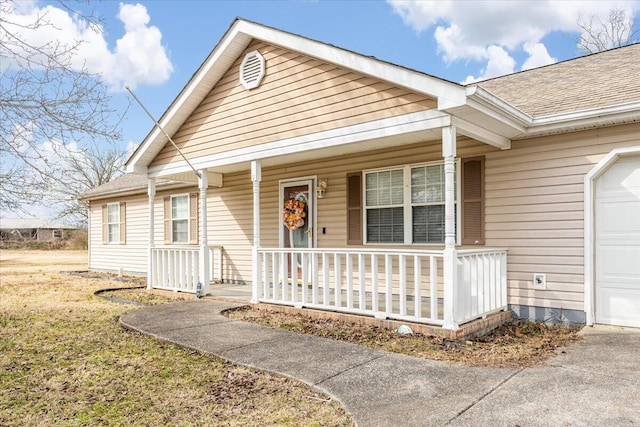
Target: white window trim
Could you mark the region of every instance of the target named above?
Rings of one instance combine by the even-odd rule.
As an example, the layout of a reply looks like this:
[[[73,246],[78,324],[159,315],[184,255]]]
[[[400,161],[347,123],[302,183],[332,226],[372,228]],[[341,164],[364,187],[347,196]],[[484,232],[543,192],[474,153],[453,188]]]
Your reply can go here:
[[[170,220],[171,228],[170,226],[171,244],[189,244],[191,239],[190,220],[191,216],[190,207],[190,193],[183,193],[181,194],[172,195],[170,201],[170,212],[171,216]],[[173,216],[173,202],[174,198],[184,197],[186,196],[187,202],[187,214],[185,219],[175,219]],[[187,238],[185,242],[178,242],[174,240],[174,220],[185,220],[186,218],[187,224]]]
[[[413,246],[443,246],[445,242],[435,243],[413,243],[412,234],[412,226],[413,220],[412,216],[411,187],[411,168],[436,165],[444,165],[444,160],[436,161],[385,167],[363,170],[362,175],[362,195],[363,199],[362,220],[363,227],[362,231],[363,235],[363,244],[374,246],[404,246],[408,245]],[[403,169],[403,197],[404,231],[404,243],[381,243],[375,242],[371,243],[367,241],[367,208],[366,197],[366,173],[396,170]],[[456,200],[455,204],[456,212],[456,245],[461,245],[461,192],[462,188],[461,175],[461,163],[459,158],[455,159],[456,177]],[[378,209],[388,207],[395,207],[391,206],[374,207]]]
[[[116,202],[112,203],[107,203],[107,244],[120,244],[120,202]],[[111,206],[116,206],[117,217],[117,221],[113,222],[109,222],[109,210]],[[111,225],[116,225],[118,229],[117,238],[112,241],[111,238]]]

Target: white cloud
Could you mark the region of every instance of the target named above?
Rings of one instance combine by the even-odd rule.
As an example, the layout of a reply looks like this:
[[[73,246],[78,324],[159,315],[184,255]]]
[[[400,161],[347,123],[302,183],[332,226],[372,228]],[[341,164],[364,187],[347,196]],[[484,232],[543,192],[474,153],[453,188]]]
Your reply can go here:
[[[514,59],[500,46],[491,45],[486,49],[488,57],[487,66],[482,72],[482,75],[478,77],[468,76],[463,83],[466,84],[499,76],[512,73],[514,72],[516,63]]]
[[[521,68],[522,70],[526,70],[551,64],[557,62],[557,59],[549,55],[549,54],[544,44],[538,43],[531,44],[525,43],[523,48],[530,56],[526,59]]]
[[[8,30],[28,44],[53,49],[55,45],[50,42],[55,41],[62,46],[73,46],[80,42],[74,54],[67,57],[72,67],[77,70],[85,68],[92,73],[101,74],[104,81],[108,83],[112,90],[122,90],[125,85],[136,86],[140,84],[160,84],[167,80],[173,71],[173,67],[161,42],[162,34],[157,27],[149,25],[150,18],[145,7],[139,4],[121,4],[117,18],[124,24],[125,34],[116,41],[115,48],[110,49],[101,28],[90,26],[84,21],[69,15],[68,11],[49,5],[40,8],[34,3],[17,3],[21,6],[13,9],[7,7],[3,8],[4,17]],[[34,28],[28,28],[38,19],[45,24]],[[6,42],[8,35],[0,32],[0,42]],[[33,57],[42,64],[46,63],[44,58]]]
[[[550,56],[541,41],[544,36],[554,31],[579,33],[577,22],[580,15],[608,14],[609,10],[613,8],[625,9],[627,16],[632,16],[634,11],[640,10],[640,1],[608,1],[588,2],[543,0],[533,1],[507,1],[411,0],[387,0],[408,26],[419,32],[433,29],[439,52],[445,62],[449,63],[461,60],[487,61],[487,65],[483,72],[483,76],[490,77],[494,70],[509,70],[507,55],[523,52],[529,55],[520,69],[526,69],[555,62],[557,60]],[[492,46],[501,47],[502,51],[489,48]]]

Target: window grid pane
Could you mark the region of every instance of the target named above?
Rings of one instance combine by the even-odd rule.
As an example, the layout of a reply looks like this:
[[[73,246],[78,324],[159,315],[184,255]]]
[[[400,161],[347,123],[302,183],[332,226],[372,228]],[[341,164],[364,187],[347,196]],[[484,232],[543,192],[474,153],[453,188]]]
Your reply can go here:
[[[404,201],[403,188],[403,169],[392,170],[366,173],[365,178],[365,204],[367,207],[392,206],[402,205]]]
[[[181,196],[177,196],[172,198],[172,219],[188,219],[188,195],[183,195]]]
[[[120,230],[119,223],[115,223],[117,224],[109,224],[108,227],[108,242],[111,243],[119,242],[120,234]]]
[[[393,208],[367,209],[367,242],[372,243],[404,243],[404,227],[403,208]]]
[[[188,240],[188,220],[172,220],[173,228],[173,233],[172,237],[174,242],[179,243],[186,243]]]
[[[115,223],[119,223],[119,216],[120,208],[118,203],[107,204],[107,222],[110,224]]]

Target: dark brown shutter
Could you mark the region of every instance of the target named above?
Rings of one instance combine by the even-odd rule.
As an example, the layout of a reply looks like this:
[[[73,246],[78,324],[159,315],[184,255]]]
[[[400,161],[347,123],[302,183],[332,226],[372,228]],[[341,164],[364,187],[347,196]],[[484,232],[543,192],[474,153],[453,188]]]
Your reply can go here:
[[[103,204],[101,207],[102,213],[102,243],[104,244],[108,244],[108,221],[107,204]]]
[[[362,220],[362,183],[361,172],[356,173],[351,173],[347,174],[347,245],[363,245]]]
[[[125,243],[126,245],[126,203],[124,202],[120,202],[119,207],[119,243],[124,245]]]
[[[163,199],[164,223],[164,244],[172,244],[172,238],[171,215],[171,197],[166,195]]]
[[[189,244],[198,244],[198,192],[189,193]]]
[[[462,241],[463,245],[484,245],[485,241],[484,232],[484,157],[475,157],[477,158],[462,159]]]

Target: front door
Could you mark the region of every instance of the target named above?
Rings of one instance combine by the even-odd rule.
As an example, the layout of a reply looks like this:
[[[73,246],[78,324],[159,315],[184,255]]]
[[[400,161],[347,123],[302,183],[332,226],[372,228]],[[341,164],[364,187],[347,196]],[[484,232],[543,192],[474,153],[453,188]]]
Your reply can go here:
[[[280,241],[283,248],[310,248],[314,247],[314,239],[313,234],[314,230],[313,179],[306,179],[281,183],[281,228]],[[298,279],[301,274],[300,255],[289,259],[289,276],[291,276],[292,267],[297,267]]]

